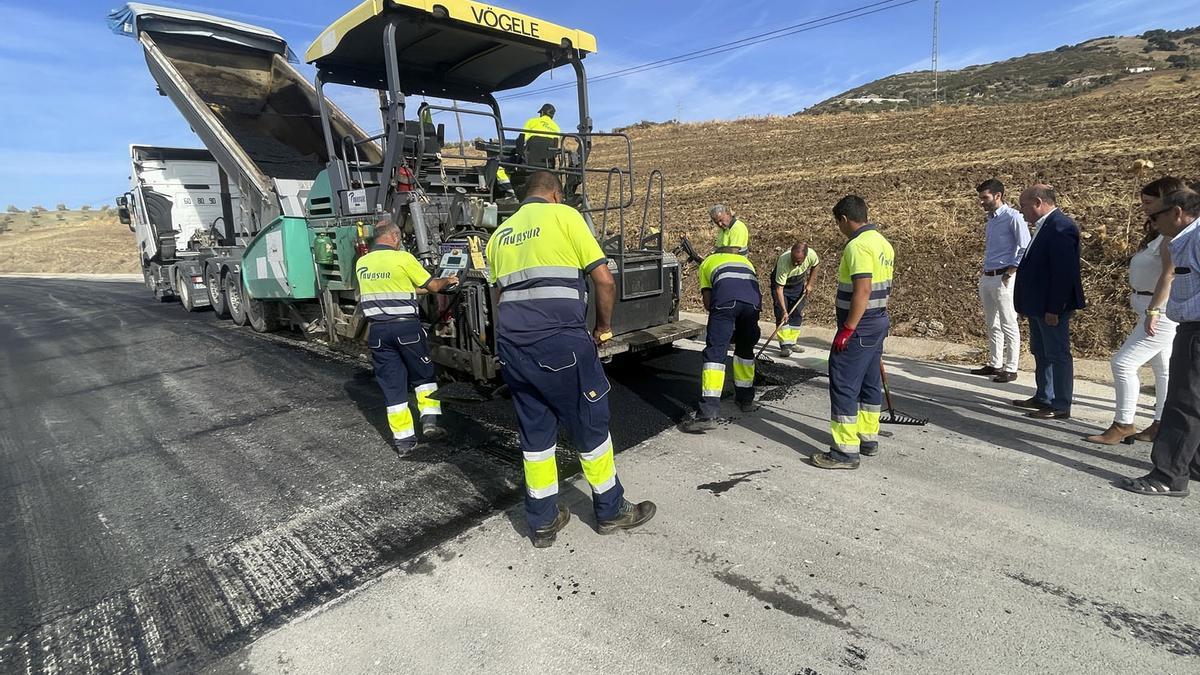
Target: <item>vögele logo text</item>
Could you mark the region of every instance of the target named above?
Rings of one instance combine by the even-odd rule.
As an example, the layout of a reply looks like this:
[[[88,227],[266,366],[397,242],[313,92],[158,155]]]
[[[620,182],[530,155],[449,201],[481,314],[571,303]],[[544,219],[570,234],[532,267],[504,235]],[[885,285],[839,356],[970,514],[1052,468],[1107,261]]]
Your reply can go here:
[[[539,24],[535,21],[528,21],[524,18],[497,11],[491,7],[484,8],[472,7],[471,9],[476,23],[513,33],[535,38],[539,37]]]

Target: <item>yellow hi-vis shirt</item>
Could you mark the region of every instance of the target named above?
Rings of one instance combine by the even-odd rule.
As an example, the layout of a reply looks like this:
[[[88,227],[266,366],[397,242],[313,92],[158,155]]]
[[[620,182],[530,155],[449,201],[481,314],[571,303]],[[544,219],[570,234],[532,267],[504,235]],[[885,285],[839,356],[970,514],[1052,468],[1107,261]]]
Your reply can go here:
[[[364,317],[372,321],[387,321],[399,319],[417,319],[419,315],[416,290],[427,286],[432,276],[412,254],[383,246],[376,246],[358,260],[355,265],[359,294],[359,306]]]
[[[777,261],[773,281],[775,285],[790,288],[804,285],[804,276],[821,261],[814,249],[810,246],[807,250],[806,256],[800,265],[793,265],[791,250],[784,252]]]
[[[735,219],[730,225],[728,229],[719,228],[716,238],[715,248],[718,249],[725,247],[736,247],[739,254],[745,255],[749,250],[749,236],[747,226],[739,219]]]
[[[872,289],[864,319],[884,316],[892,288],[895,255],[892,246],[878,231],[875,225],[867,225],[858,230],[843,249],[838,274],[838,286],[836,302],[838,324],[843,324],[849,312],[853,291],[853,280],[864,277],[871,277]]]
[[[710,290],[710,309],[729,308],[734,301],[744,302],[757,308],[761,307],[761,295],[755,270],[749,259],[742,255],[730,253],[714,253],[703,260],[699,268],[699,281],[701,290]]]
[[[546,115],[539,115],[527,120],[524,125],[522,134],[527,142],[531,137],[545,137],[557,141],[561,136],[553,135],[561,132],[560,128],[552,118]],[[539,132],[553,132],[551,133],[537,133]]]
[[[497,338],[521,346],[531,344],[548,336],[567,330],[586,330],[586,275],[600,265],[607,264],[607,259],[578,210],[566,205],[549,203],[539,198],[530,198],[489,237],[486,249],[490,281],[500,288]]]

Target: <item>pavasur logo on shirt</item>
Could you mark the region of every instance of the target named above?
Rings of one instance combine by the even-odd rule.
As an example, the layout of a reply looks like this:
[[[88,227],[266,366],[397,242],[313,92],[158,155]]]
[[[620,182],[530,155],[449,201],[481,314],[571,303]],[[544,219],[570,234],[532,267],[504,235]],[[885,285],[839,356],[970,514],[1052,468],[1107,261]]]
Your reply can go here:
[[[499,241],[500,245],[519,245],[539,236],[540,236],[540,226],[533,229],[518,233],[514,233],[510,227],[499,231],[495,236],[499,237]]]
[[[375,280],[390,279],[390,272],[370,272],[368,267],[364,267],[356,268],[357,276],[362,280]]]

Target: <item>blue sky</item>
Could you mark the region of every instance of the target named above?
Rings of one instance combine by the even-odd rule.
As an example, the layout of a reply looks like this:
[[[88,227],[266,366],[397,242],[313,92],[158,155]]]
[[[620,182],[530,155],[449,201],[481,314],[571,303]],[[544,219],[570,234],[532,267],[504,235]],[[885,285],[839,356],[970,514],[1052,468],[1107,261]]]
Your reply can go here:
[[[170,102],[157,94],[136,41],[109,33],[104,18],[117,3],[92,0],[42,0],[36,3],[0,0],[0,22],[7,30],[0,47],[0,205],[103,204],[128,188],[127,146],[132,142],[198,148],[199,142]],[[592,89],[592,116],[599,130],[645,119],[662,120],[678,116],[689,121],[790,113],[849,88],[889,74],[929,67],[933,0],[920,0],[898,9],[691,62],[596,84]],[[501,5],[561,24],[588,30],[597,36],[600,51],[586,61],[591,76],[734,40],[866,4],[870,0],[779,0],[608,1],[600,4],[542,0],[511,0]],[[1200,0],[1063,0],[1018,0],[1000,3],[942,0],[940,65],[945,69],[998,60],[1111,34],[1136,34],[1151,28],[1179,28],[1200,23]],[[280,1],[190,0],[160,4],[213,13],[275,29],[301,54],[318,32],[358,0]],[[541,95],[505,102],[506,123],[517,126],[543,102]],[[377,127],[369,96],[344,97],[343,104],[369,128]],[[561,121],[574,117],[573,92],[554,93]],[[564,81],[570,70],[561,70],[531,88]]]

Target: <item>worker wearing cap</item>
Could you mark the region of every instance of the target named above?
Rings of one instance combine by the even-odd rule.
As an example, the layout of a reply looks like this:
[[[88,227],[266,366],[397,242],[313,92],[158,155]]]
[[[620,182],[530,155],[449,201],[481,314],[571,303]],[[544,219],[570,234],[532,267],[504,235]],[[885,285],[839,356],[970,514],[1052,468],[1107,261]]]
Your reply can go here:
[[[556,453],[559,424],[565,426],[575,441],[585,478],[591,486],[599,533],[606,534],[639,526],[655,515],[653,502],[630,503],[615,471],[613,443],[609,431],[608,381],[599,360],[597,344],[612,337],[611,317],[616,287],[605,256],[579,211],[563,204],[562,186],[549,171],[537,171],[529,177],[523,205],[490,236],[486,249],[494,304],[498,312],[496,341],[502,376],[510,390],[518,419],[526,485],[525,510],[535,547],[549,547],[569,520],[569,510],[557,503],[558,483]],[[595,329],[590,336],[586,327],[588,278],[595,292]]]
[[[718,228],[714,248],[714,253],[731,253],[745,255],[749,253],[749,236],[748,229],[744,223],[734,215],[728,205],[718,204],[710,208],[709,212],[712,223]]]
[[[894,256],[893,247],[868,220],[867,204],[860,196],[848,195],[838,202],[833,211],[835,222],[848,242],[843,250],[839,268],[836,307],[839,329],[834,338],[829,359],[829,383],[833,445],[829,452],[816,454],[811,458],[814,466],[829,469],[855,469],[859,467],[860,455],[877,455],[880,413],[882,408],[881,363],[883,344],[889,329],[887,306],[892,287]]]
[[[734,253],[715,253],[705,258],[698,269],[703,304],[709,315],[706,333],[706,346],[702,353],[701,392],[698,416],[681,424],[681,430],[690,433],[703,433],[715,428],[725,381],[727,350],[730,343],[734,343],[733,371],[736,403],[743,412],[753,412],[758,406],[754,402],[755,358],[754,349],[760,337],[759,320],[761,308],[761,295],[755,269],[745,256]]]
[[[417,298],[420,294],[440,291],[458,282],[457,276],[434,280],[411,253],[398,250],[400,243],[400,228],[385,218],[375,225],[374,245],[355,264],[359,295],[359,310],[369,323],[368,340],[376,378],[384,394],[388,421],[396,451],[402,455],[416,447],[416,431],[409,403],[409,386],[414,387],[424,440],[436,440],[446,437],[446,432],[436,423],[442,407],[434,397],[437,386],[426,333],[420,322]]]
[[[799,337],[806,297],[811,291],[820,259],[817,253],[806,243],[796,243],[778,258],[771,282],[773,305],[781,356],[790,356]]]
[[[551,103],[544,103],[538,111],[538,115],[527,120],[523,127],[522,137],[527,141],[534,137],[542,137],[551,139],[557,143],[561,131],[554,119],[556,108]]]

